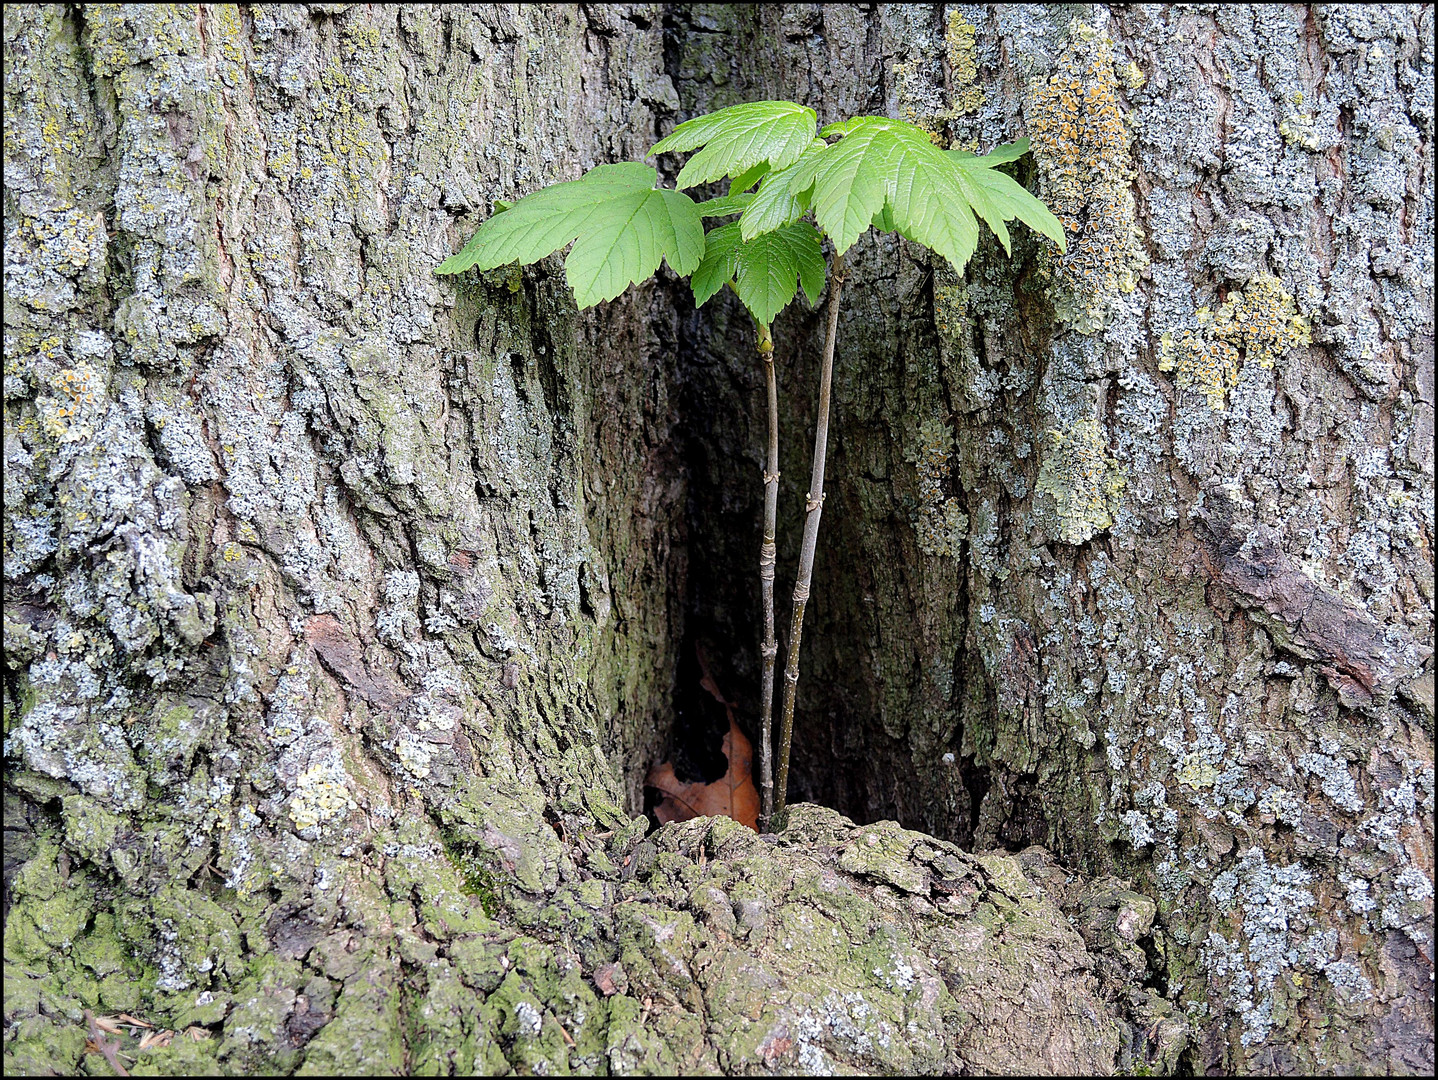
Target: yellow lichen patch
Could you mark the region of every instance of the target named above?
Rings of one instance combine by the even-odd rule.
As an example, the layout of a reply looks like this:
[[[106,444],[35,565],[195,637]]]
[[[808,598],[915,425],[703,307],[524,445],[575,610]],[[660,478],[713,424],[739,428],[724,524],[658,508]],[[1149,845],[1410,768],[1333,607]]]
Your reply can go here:
[[[212,34],[226,59],[235,64],[242,64],[244,59],[241,44],[241,37],[243,30],[238,4],[215,4],[210,7]]]
[[[1162,335],[1159,367],[1161,371],[1176,371],[1178,388],[1195,390],[1206,395],[1211,408],[1218,410],[1224,407],[1226,391],[1237,382],[1239,359],[1238,351],[1225,341],[1210,338],[1201,330],[1184,329],[1176,333],[1167,332]]]
[[[155,4],[149,5],[95,4],[86,8],[87,43],[97,75],[112,76],[141,61],[165,58],[183,53],[194,55],[201,51],[197,31],[198,6],[193,4]]]
[[[1305,113],[1298,113],[1281,121],[1279,125],[1279,133],[1286,143],[1303,149],[1311,153],[1321,153],[1330,145],[1319,133],[1315,124],[1315,117]]]
[[[1215,334],[1243,350],[1246,361],[1254,361],[1267,370],[1273,368],[1277,359],[1290,349],[1310,342],[1308,321],[1297,313],[1293,297],[1285,291],[1279,279],[1273,275],[1262,274],[1255,277],[1243,292],[1234,292],[1214,316],[1213,329]]]
[[[71,274],[87,266],[102,255],[107,238],[103,215],[70,209],[33,218],[22,218],[16,240],[24,243],[28,249],[23,251],[22,261],[29,262],[37,261],[62,273]]]
[[[78,442],[93,433],[93,426],[88,421],[102,404],[103,394],[103,376],[94,368],[82,362],[74,367],[63,369],[49,379],[49,384],[58,396],[43,396],[37,404],[42,429],[52,438],[61,443]]]
[[[962,145],[957,141],[950,142],[948,127],[949,121],[977,112],[984,102],[983,89],[978,83],[978,68],[975,27],[956,10],[948,16],[945,34],[945,59],[948,68],[947,93],[938,80],[938,57],[922,54],[893,63],[893,72],[899,106],[904,119],[928,132],[937,146],[977,151],[977,143]]]
[[[1199,328],[1165,333],[1161,338],[1160,371],[1174,371],[1179,389],[1194,389],[1205,394],[1211,409],[1223,410],[1227,391],[1236,385],[1241,363],[1253,362],[1269,370],[1287,350],[1310,341],[1308,321],[1297,314],[1294,300],[1274,275],[1260,274],[1241,292],[1233,292],[1216,313],[1204,307],[1197,312]]]
[[[377,57],[369,57],[366,62],[347,67],[335,58],[321,70],[320,81],[321,92],[313,102],[316,125],[300,134],[301,140],[316,152],[321,163],[338,171],[350,197],[357,197],[360,192],[372,191],[375,184],[374,176],[384,159],[385,149],[375,141],[377,133],[368,109],[359,103],[374,91],[365,69],[377,70],[381,63]],[[299,171],[301,178],[310,179],[313,175],[310,165],[303,165]],[[347,48],[347,55],[354,54],[355,48]]]
[[[1212,787],[1216,781],[1220,771],[1219,766],[1197,751],[1186,754],[1181,764],[1175,771],[1175,778],[1178,782],[1196,790]]]
[[[939,332],[955,344],[959,343],[969,319],[969,313],[967,289],[960,282],[948,280],[953,274],[944,274],[936,280],[934,294],[935,323]]]
[[[1049,431],[1049,447],[1035,486],[1036,493],[1052,497],[1055,520],[1049,529],[1057,539],[1070,544],[1084,543],[1100,531],[1111,527],[1126,484],[1126,476],[1116,460],[1107,456],[1103,429],[1097,420],[1077,420],[1066,429]]]
[[[1046,181],[1047,201],[1070,238],[1066,255],[1052,251],[1058,290],[1057,314],[1083,334],[1103,327],[1113,298],[1136,288],[1138,271],[1147,263],[1129,182],[1129,122],[1117,99],[1118,86],[1110,39],[1077,22],[1056,73],[1033,91],[1029,128],[1035,156]]]
[[[944,494],[942,484],[947,475],[952,454],[953,434],[948,425],[936,419],[929,419],[920,424],[918,445],[905,456],[915,464],[918,478],[919,507],[914,526],[921,551],[929,555],[957,557],[968,528],[968,520],[956,498]]]
[[[976,53],[976,31],[974,26],[966,20],[958,10],[952,10],[948,16],[945,35],[947,58],[951,76],[953,115],[959,116],[975,112],[982,106],[984,99],[983,89],[977,84],[978,72]]]
[[[96,73],[103,76],[113,76],[134,61],[131,47],[133,40],[133,32],[124,15],[123,5],[112,3],[90,4],[85,13],[87,37],[86,41]]]
[[[340,766],[332,761],[323,761],[308,769],[298,777],[296,790],[290,802],[290,816],[297,828],[303,829],[312,827],[341,816],[357,805],[349,796],[348,777]]]
[[[96,393],[101,392],[101,377],[98,371],[86,364],[82,363],[74,368],[63,369],[49,380],[52,388],[66,395],[75,403],[94,403]]]
[[[42,336],[42,332],[31,328],[24,328],[17,331],[7,331],[4,336],[4,374],[6,378],[28,382],[32,377],[36,359],[41,358],[57,360],[63,351],[62,339],[52,333]],[[26,430],[22,422],[21,430]]]

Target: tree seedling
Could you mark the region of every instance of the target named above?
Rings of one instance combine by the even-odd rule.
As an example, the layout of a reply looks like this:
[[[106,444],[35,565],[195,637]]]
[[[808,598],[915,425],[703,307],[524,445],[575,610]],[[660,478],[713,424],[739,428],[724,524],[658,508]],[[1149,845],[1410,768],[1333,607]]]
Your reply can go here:
[[[695,151],[678,174],[675,191],[658,188],[656,169],[636,162],[598,166],[576,181],[554,184],[503,208],[487,221],[463,249],[436,268],[440,274],[537,261],[572,243],[564,268],[579,308],[589,307],[656,273],[661,257],[689,283],[699,306],[729,285],[755,320],[768,398],[768,453],[764,470],[765,514],[760,570],[764,625],[761,701],[761,829],[785,806],[802,631],[822,510],[832,378],[845,254],[869,227],[895,232],[947,259],[960,275],[977,248],[981,217],[1011,254],[1007,220],[1018,219],[1065,249],[1063,227],[1045,205],[996,167],[1028,152],[1027,138],[982,156],[937,147],[926,130],[902,121],[865,115],[829,125],[816,133],[816,112],[793,102],[765,101],[734,106],[682,123],[650,153]],[[776,655],[773,598],[778,481],[778,404],[771,329],[773,320],[801,288],[816,305],[827,275],[821,240],[827,238],[833,252],[828,264],[829,297],[812,465],[788,643],[775,784],[771,763],[772,698]],[[682,190],[728,177],[728,195],[696,204]],[[703,218],[739,217],[704,233]]]

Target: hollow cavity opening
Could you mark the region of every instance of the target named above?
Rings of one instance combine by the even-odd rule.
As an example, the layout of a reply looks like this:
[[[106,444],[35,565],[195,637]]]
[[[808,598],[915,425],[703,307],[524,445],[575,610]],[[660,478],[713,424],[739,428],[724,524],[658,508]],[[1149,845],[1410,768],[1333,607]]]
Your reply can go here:
[[[961,701],[966,667],[963,598],[950,590],[947,636],[937,643],[926,639],[912,526],[893,488],[876,482],[867,460],[899,456],[887,432],[866,424],[840,396],[835,409],[825,510],[803,636],[788,801],[821,803],[862,824],[886,818],[969,847],[986,778],[973,768],[973,750],[962,753]],[[758,787],[762,617],[759,563],[767,418],[763,373],[752,324],[736,304],[716,301],[681,321],[675,377],[681,443],[677,448],[685,470],[683,627],[665,757],[681,781],[711,783],[729,768],[720,746],[728,725],[724,707],[703,686],[696,654],[702,654],[717,691],[734,706],[735,721],[754,748],[754,783]],[[794,584],[810,461],[821,331],[817,311],[783,315],[775,328],[780,388],[781,466],[775,618],[779,643],[773,710],[777,745]],[[662,795],[650,786],[643,808],[651,813]]]

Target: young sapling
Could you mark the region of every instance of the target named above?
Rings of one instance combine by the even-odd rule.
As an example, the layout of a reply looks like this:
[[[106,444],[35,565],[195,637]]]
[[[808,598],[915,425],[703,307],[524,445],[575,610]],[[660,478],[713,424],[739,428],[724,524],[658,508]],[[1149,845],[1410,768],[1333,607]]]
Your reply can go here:
[[[752,244],[771,232],[791,228],[809,212],[833,248],[827,328],[822,362],[810,488],[806,498],[806,517],[795,586],[779,733],[775,814],[785,807],[804,613],[809,595],[823,501],[832,374],[845,253],[870,226],[895,232],[947,259],[960,275],[976,250],[979,233],[977,217],[985,220],[1011,255],[1010,237],[1005,222],[1017,218],[1065,249],[1063,227],[1043,203],[994,166],[1015,160],[1028,151],[1028,139],[1003,146],[984,156],[936,147],[928,131],[903,121],[865,115],[828,125],[785,166],[768,169],[739,219],[741,242]],[[802,140],[796,123],[784,132],[791,156]],[[690,161],[721,157],[710,143]]]

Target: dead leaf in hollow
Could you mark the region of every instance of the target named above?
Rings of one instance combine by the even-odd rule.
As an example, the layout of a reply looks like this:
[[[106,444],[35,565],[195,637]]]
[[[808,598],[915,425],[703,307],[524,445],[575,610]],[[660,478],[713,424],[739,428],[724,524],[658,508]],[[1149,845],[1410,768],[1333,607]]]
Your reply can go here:
[[[114,1070],[121,1076],[129,1076],[129,1073],[120,1062],[120,1039],[106,1039],[103,1033],[109,1025],[114,1024],[114,1018],[106,1017],[97,1019],[89,1009],[83,1011],[83,1017],[86,1023],[88,1037],[85,1047],[86,1053],[98,1053],[103,1055]],[[101,1020],[107,1022],[103,1026]]]
[[[606,997],[612,996],[619,991],[615,981],[617,967],[613,963],[602,965],[595,970],[593,978],[597,989]]]
[[[661,823],[689,820],[699,816],[727,816],[757,831],[759,797],[752,780],[752,746],[731,717],[729,733],[723,739],[722,748],[729,765],[728,773],[711,783],[685,783],[677,779],[672,763],[663,763],[650,771],[645,783],[661,792],[665,797],[655,808],[655,815]]]
[[[727,772],[712,783],[686,783],[679,780],[670,761],[651,768],[644,783],[655,788],[665,796],[653,811],[661,824],[688,820],[701,816],[727,816],[757,831],[759,797],[752,780],[752,745],[737,725],[734,716],[734,705],[724,697],[709,670],[703,651],[696,644],[695,653],[701,675],[700,686],[725,708],[730,729],[721,742],[722,751],[729,765]]]

